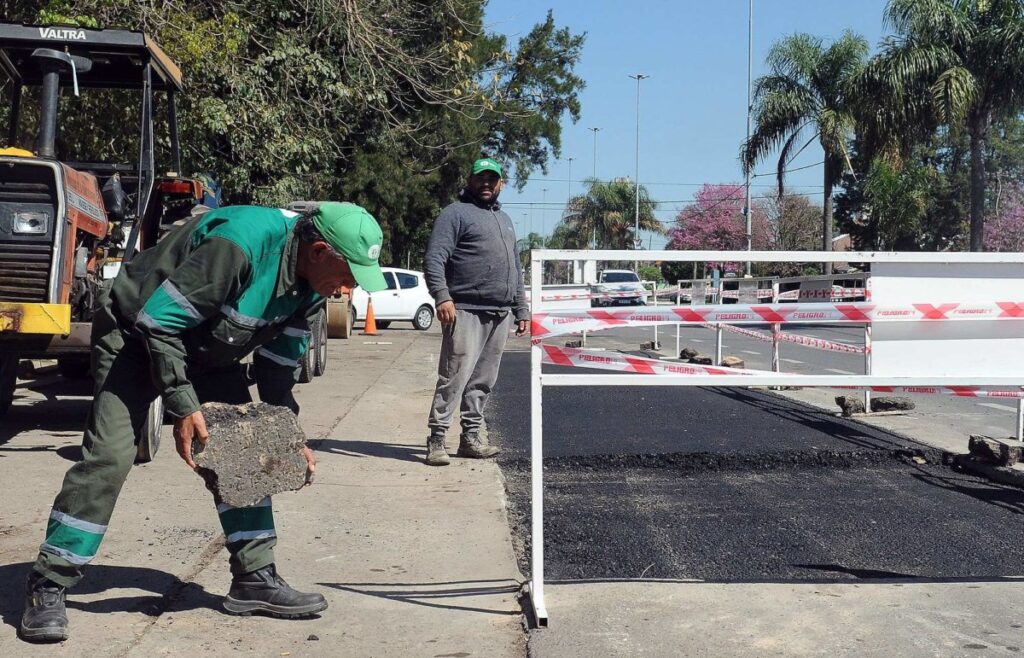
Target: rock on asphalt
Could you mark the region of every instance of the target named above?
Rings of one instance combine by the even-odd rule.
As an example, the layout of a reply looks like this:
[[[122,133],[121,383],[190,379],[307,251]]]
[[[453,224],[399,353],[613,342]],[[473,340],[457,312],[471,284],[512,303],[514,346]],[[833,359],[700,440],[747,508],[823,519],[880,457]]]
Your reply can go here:
[[[298,423],[296,416],[288,409],[263,403],[251,403],[238,406],[220,403],[206,403],[202,408],[210,439],[204,450],[195,456],[197,471],[213,494],[218,504],[225,503],[234,507],[250,506],[269,495],[302,488],[306,482],[307,463],[302,453],[305,443],[305,435]]]

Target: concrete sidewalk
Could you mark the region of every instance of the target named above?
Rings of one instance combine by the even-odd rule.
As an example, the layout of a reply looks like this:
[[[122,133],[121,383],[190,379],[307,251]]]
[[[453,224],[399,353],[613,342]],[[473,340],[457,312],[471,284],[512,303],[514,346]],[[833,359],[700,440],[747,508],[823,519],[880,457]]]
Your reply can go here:
[[[0,530],[0,609],[5,625],[0,635],[0,656],[135,656],[245,653],[260,656],[525,656],[526,647],[517,595],[520,581],[510,539],[500,472],[494,463],[456,459],[445,469],[423,465],[425,426],[440,339],[436,329],[427,333],[394,329],[378,337],[331,341],[328,374],[298,389],[302,423],[316,446],[319,464],[314,487],[275,498],[280,572],[297,588],[322,590],[331,606],[320,618],[296,621],[228,616],[219,607],[230,580],[217,519],[208,493],[175,455],[167,427],[162,451],[153,463],[135,468],[123,492],[99,557],[69,599],[71,640],[56,646],[29,646],[14,637],[21,608],[23,578],[39,544],[54,494],[79,442],[89,391],[55,393],[39,383],[19,401],[0,444],[0,479],[7,485]]]

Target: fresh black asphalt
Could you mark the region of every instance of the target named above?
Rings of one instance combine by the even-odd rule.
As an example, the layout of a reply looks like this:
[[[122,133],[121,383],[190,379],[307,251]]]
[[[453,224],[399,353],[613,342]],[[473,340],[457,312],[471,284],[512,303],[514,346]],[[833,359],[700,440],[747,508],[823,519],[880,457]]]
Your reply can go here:
[[[955,472],[941,463],[941,455],[917,443],[762,392],[737,389],[657,387],[553,387],[545,390],[545,550],[547,579],[673,578],[731,582],[845,580],[880,578],[983,579],[1024,575],[1024,491]],[[516,528],[522,568],[528,574],[529,464],[529,354],[507,352],[487,413],[492,439],[505,449],[499,461],[506,475],[511,515]]]

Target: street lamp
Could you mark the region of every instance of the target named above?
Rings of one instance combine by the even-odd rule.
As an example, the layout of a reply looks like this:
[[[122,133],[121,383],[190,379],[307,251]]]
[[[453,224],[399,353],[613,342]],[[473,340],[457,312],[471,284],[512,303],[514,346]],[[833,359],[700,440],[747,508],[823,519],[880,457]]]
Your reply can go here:
[[[635,182],[635,235],[634,240],[635,248],[639,249],[642,242],[639,236],[639,149],[640,127],[640,82],[651,76],[638,73],[629,77],[636,80],[637,84],[636,103],[636,129]]]
[[[567,198],[571,200],[571,195],[572,173],[572,163],[574,159],[571,155],[568,159],[568,191]]]
[[[602,129],[597,127],[592,127],[587,130],[593,131],[593,172],[592,176],[595,180],[597,178],[596,174],[597,160],[597,133]]]
[[[545,243],[546,221],[546,196],[547,188],[542,188],[542,206],[541,233],[541,243],[543,248]]]
[[[752,89],[752,26],[753,0],[749,0],[748,13],[748,52],[746,130],[747,143],[749,144],[751,133],[751,117],[752,109],[751,105]],[[752,220],[751,197],[751,172],[749,166],[746,170],[745,191],[745,204],[744,211],[746,223],[746,230],[747,252],[752,251]],[[748,259],[746,263],[746,275],[751,276],[751,263]]]

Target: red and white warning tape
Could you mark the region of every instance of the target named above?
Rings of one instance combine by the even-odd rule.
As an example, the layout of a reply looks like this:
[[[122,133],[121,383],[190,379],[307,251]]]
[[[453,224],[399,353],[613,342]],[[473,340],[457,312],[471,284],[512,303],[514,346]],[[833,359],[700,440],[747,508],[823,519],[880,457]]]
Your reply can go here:
[[[857,324],[894,321],[948,321],[1024,319],[1024,302],[979,302],[883,306],[868,302],[749,305],[713,305],[613,310],[576,310],[550,311],[533,314],[532,330],[534,338],[562,335],[584,330],[591,331],[613,327],[664,324],[743,323],[853,323]]]
[[[623,292],[583,293],[554,294],[548,295],[542,295],[541,299],[545,302],[554,301],[564,301],[581,300],[598,299],[631,298],[649,294],[642,291],[627,291]],[[526,295],[527,300],[530,300],[531,294],[527,290]]]
[[[573,367],[581,367],[630,373],[673,376],[716,375],[764,375],[768,376],[789,375],[794,373],[777,373],[766,371],[682,363],[628,355],[616,352],[608,352],[578,348],[565,348],[542,344],[542,362],[548,364]],[[927,387],[923,386],[894,387],[884,386],[828,386],[825,388],[862,390],[866,389],[881,393],[936,394],[964,397],[1018,399],[1024,399],[1024,390],[994,390],[971,386]]]
[[[866,288],[858,287],[856,288],[835,288],[792,290],[780,293],[778,297],[778,301],[783,301],[813,299],[828,299],[832,301],[840,301],[843,299],[854,297],[866,297]]]
[[[865,348],[821,339],[784,332],[778,332],[777,336],[780,341],[803,345],[808,347],[831,351],[858,354],[865,354]],[[773,342],[772,334],[724,324],[718,325],[705,323],[700,326],[713,329],[720,325],[723,330],[767,342]]]

